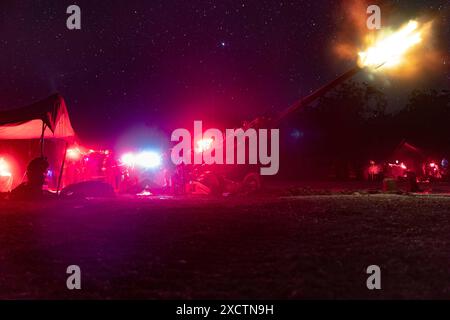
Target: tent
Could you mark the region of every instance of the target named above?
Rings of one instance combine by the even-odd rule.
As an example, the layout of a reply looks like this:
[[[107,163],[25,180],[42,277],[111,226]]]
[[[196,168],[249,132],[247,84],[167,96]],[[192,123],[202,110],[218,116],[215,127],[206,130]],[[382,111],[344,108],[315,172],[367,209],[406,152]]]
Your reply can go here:
[[[72,127],[67,108],[64,100],[62,96],[58,94],[53,94],[47,98],[27,106],[4,111],[0,111],[0,158],[7,162],[11,167],[11,174],[14,178],[7,189],[13,188],[22,182],[28,162],[34,158],[44,155],[47,156],[50,164],[49,179],[49,187],[55,189],[60,187],[62,172],[63,167],[68,144],[75,140],[75,133]]]
[[[59,94],[55,94],[50,97],[25,107],[4,111],[0,111],[0,140],[30,139],[39,139],[43,136],[45,138],[72,139],[76,137],[70,121],[66,105],[64,99]]]
[[[402,140],[397,146],[394,151],[392,155],[393,158],[404,158],[409,159],[413,158],[414,159],[423,160],[425,157],[425,152],[420,148],[405,140]]]
[[[427,154],[426,151],[410,142],[403,139],[396,147],[391,154],[389,158],[389,162],[393,164],[397,162],[399,163],[402,170],[402,174],[404,174],[408,171],[414,172],[418,176],[423,175],[423,171],[422,167],[427,158]]]

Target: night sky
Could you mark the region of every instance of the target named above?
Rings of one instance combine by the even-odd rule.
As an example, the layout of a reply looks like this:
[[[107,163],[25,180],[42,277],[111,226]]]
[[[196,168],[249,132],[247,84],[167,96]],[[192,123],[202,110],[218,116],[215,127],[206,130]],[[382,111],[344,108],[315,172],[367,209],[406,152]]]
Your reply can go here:
[[[1,108],[21,106],[58,91],[65,97],[74,127],[82,140],[91,143],[113,144],[122,136],[152,132],[167,134],[178,126],[191,126],[194,119],[203,120],[212,126],[219,127],[264,114],[270,114],[281,110],[297,99],[329,81],[352,66],[354,62],[337,57],[333,49],[343,34],[349,39],[358,32],[349,20],[353,12],[348,5],[351,1],[273,1],[257,0],[253,1],[143,0],[116,1],[112,0],[80,1],[2,0],[0,6],[0,64]],[[442,56],[438,62],[440,72],[428,72],[427,76],[408,83],[406,88],[393,85],[386,89],[390,97],[390,108],[394,110],[402,106],[407,93],[415,88],[448,88],[450,83],[449,58],[450,29],[448,0],[419,1],[406,0],[378,2],[393,17],[401,21],[426,14],[436,20],[434,41]],[[66,29],[66,8],[72,4],[80,5],[82,13],[82,30],[73,31]]]

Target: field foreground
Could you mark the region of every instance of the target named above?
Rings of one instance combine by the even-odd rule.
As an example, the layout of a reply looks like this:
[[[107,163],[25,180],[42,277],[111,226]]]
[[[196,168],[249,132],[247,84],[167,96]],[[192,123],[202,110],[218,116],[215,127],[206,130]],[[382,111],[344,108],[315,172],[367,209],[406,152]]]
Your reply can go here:
[[[169,299],[239,299],[243,298],[280,299],[323,298],[327,299],[450,298],[450,197],[443,195],[332,194],[318,195],[251,197],[233,197],[216,199],[184,198],[128,199],[78,201],[57,201],[40,204],[13,203],[7,202],[0,203],[0,299],[50,298],[89,299],[118,298]],[[366,267],[373,264],[380,265],[382,273],[382,290],[372,292],[366,288]],[[69,291],[66,287],[66,267],[77,264],[82,269],[82,290]]]

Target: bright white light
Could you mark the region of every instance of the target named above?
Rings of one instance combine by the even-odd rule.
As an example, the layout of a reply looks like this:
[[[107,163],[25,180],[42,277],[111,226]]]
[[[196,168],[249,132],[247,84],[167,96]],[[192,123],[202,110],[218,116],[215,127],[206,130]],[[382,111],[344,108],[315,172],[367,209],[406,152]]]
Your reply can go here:
[[[130,153],[125,153],[127,154],[122,155],[121,160],[122,164],[126,165],[127,166],[134,166],[136,162],[136,156],[134,154]]]
[[[211,149],[212,146],[214,141],[212,138],[208,138],[206,139],[202,139],[197,141],[197,148],[194,150],[198,153],[201,153],[206,151],[210,149]]]
[[[73,160],[78,160],[81,156],[81,152],[79,148],[69,148],[71,149],[67,149],[67,157]]]
[[[2,158],[0,158],[0,176],[3,177],[10,177],[12,176],[12,172],[11,174],[10,169],[8,163]]]
[[[160,166],[162,162],[162,160],[161,155],[156,152],[148,151],[144,152],[141,152],[141,153],[137,155],[136,160],[137,165],[144,168],[156,168]]]
[[[407,25],[403,26],[400,30],[390,35],[380,39],[371,47],[364,52],[359,53],[360,60],[359,61],[360,66],[377,68],[383,65],[387,67],[395,66],[401,63],[405,55],[409,50],[412,47],[418,44],[422,41],[422,32],[419,28],[419,23],[416,21],[410,21]]]

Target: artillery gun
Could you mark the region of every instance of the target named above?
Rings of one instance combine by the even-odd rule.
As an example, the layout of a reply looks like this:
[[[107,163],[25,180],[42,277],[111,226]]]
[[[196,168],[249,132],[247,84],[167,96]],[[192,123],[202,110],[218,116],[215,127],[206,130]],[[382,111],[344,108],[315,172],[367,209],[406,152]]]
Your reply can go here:
[[[181,170],[182,180],[175,174],[174,179],[175,186],[180,181],[183,185],[187,182],[187,188],[181,188],[189,193],[211,193],[216,194],[241,192],[246,193],[253,192],[259,189],[262,184],[261,177],[259,171],[260,165],[209,165],[204,164],[200,165],[183,166]],[[307,96],[300,99],[273,118],[265,118],[259,117],[243,125],[242,129],[246,130],[250,128],[259,129],[265,128],[270,129],[278,128],[284,119],[323,96],[338,86],[356,75],[364,69],[356,66]]]

